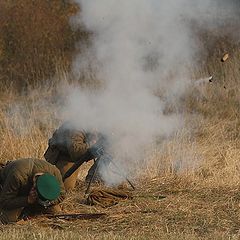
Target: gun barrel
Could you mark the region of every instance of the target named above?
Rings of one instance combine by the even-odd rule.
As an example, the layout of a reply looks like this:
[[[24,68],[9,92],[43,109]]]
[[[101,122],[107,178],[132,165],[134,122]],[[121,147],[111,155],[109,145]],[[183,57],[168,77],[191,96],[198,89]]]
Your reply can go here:
[[[47,218],[55,218],[68,220],[73,219],[94,219],[106,216],[108,214],[104,213],[85,213],[87,214],[81,213],[82,214],[78,213],[74,213],[72,214],[64,214],[50,215],[46,215]]]

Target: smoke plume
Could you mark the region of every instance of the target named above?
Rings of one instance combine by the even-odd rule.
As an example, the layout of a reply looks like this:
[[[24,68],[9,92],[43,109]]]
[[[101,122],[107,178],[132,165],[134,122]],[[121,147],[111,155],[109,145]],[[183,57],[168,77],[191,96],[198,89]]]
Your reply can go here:
[[[194,30],[194,25],[211,31],[219,28],[230,19],[234,12],[234,5],[227,1],[201,0],[120,0],[74,0],[79,4],[81,11],[71,21],[74,26],[84,26],[90,33],[90,45],[79,45],[81,52],[76,58],[73,64],[73,71],[76,78],[83,77],[87,79],[93,76],[102,83],[99,89],[74,88],[68,89],[68,99],[65,111],[67,118],[71,120],[74,126],[81,129],[96,129],[107,134],[111,141],[115,159],[127,174],[133,164],[140,165],[145,156],[145,151],[148,146],[154,144],[156,139],[169,137],[183,125],[183,116],[176,111],[166,111],[167,103],[177,103],[187,88],[189,83],[188,67],[194,64],[198,58],[198,54],[204,46],[200,45]],[[115,181],[108,178],[107,181],[111,183]]]

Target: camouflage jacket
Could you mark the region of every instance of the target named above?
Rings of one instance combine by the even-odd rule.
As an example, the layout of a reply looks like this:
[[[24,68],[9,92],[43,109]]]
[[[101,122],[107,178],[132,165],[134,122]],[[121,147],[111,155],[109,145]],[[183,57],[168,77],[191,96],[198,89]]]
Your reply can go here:
[[[33,185],[33,178],[36,173],[48,173],[54,175],[58,180],[60,184],[61,190],[60,195],[58,199],[52,202],[52,206],[61,202],[62,202],[65,196],[65,190],[61,175],[59,170],[53,165],[43,160],[37,159],[27,158],[29,159],[21,159],[9,162],[5,167],[0,170],[0,182],[2,186],[2,189],[0,193],[0,209],[14,209],[22,207],[26,207],[28,205],[28,201],[27,201],[29,193]]]
[[[82,131],[70,128],[67,123],[65,123],[54,132],[52,138],[50,138],[48,144],[48,148],[44,155],[45,159],[49,162],[53,164],[55,164],[57,160],[61,159],[62,160],[66,161],[73,162],[77,161],[82,155],[86,153],[86,152],[89,147],[89,145],[87,141],[87,135],[85,131],[81,130]]]

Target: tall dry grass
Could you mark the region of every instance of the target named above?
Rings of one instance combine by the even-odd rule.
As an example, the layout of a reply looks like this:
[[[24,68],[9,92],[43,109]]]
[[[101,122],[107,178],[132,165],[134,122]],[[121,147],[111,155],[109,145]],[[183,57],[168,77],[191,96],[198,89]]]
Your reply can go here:
[[[82,29],[77,29],[73,30],[70,25],[70,18],[79,10],[78,6],[67,0],[64,1],[60,0],[20,0],[16,1],[1,1],[0,6],[0,60],[1,82],[8,85],[14,85],[20,89],[29,85],[35,85],[44,84],[46,80],[50,79],[55,75],[58,68],[69,70],[74,53],[76,41],[85,41],[88,34]]]
[[[180,130],[170,139],[162,141],[160,145],[154,148],[146,162],[144,169],[139,175],[144,178],[154,178],[160,176],[187,176],[195,182],[212,185],[235,185],[239,184],[240,178],[239,172],[240,134],[240,89],[238,59],[240,51],[236,51],[225,64],[220,61],[220,56],[217,58],[212,58],[207,67],[212,70],[211,73],[214,77],[213,82],[190,87],[182,99],[181,106],[185,112],[185,127]],[[61,123],[60,108],[64,101],[64,94],[58,84],[52,84],[54,85],[44,86],[30,90],[27,95],[22,94],[10,89],[0,94],[0,122],[1,142],[0,159],[3,161],[24,157],[35,157],[42,158],[47,145],[48,138],[56,127]],[[209,74],[208,70],[202,69],[202,76]],[[65,85],[67,80],[65,75]]]

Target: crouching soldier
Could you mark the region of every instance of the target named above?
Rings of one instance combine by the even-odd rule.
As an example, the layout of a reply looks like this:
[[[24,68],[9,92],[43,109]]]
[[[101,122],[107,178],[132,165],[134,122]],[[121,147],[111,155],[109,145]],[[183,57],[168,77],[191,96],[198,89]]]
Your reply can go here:
[[[0,222],[4,224],[17,221],[21,215],[28,214],[32,215],[48,213],[54,214],[60,211],[60,207],[58,204],[63,201],[65,193],[64,184],[63,185],[61,174],[57,168],[44,160],[28,158],[30,159],[21,159],[9,162],[5,167],[0,168],[0,183],[2,187],[0,191]]]
[[[50,138],[48,144],[48,148],[45,153],[44,156],[47,161],[55,165],[60,171],[63,176],[75,163],[78,160],[87,152],[89,148],[95,144],[98,141],[99,135],[96,131],[91,132],[87,132],[83,130],[78,130],[72,127],[72,125],[68,122],[66,122],[57,129],[53,134],[52,138]],[[97,163],[95,157],[91,156],[85,161],[94,160],[93,164],[89,170],[85,180],[89,182],[93,175],[95,175],[93,181],[101,181],[101,177],[99,171],[95,171],[97,167]],[[67,190],[74,189],[78,175],[80,169],[77,169],[70,177],[66,178],[64,182],[65,188]]]

